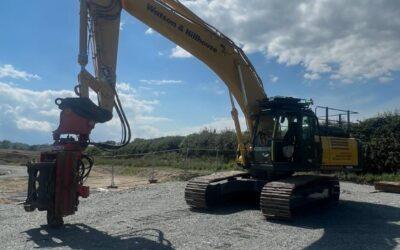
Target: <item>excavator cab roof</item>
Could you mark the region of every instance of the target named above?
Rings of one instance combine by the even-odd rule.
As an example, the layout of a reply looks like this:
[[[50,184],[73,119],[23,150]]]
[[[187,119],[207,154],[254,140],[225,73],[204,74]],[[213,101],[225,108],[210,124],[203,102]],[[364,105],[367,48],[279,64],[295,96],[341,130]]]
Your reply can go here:
[[[313,105],[313,101],[311,99],[309,100],[297,98],[277,96],[278,97],[271,97],[260,102],[260,105],[261,113],[271,114],[273,115],[275,114],[288,112],[293,113],[313,113],[310,107]]]

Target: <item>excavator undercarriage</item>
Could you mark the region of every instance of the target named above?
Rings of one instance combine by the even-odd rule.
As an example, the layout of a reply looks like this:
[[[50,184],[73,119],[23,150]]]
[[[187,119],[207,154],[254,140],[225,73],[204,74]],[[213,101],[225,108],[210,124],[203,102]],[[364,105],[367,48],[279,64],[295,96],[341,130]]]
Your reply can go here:
[[[196,178],[191,180],[187,185],[185,191],[185,199],[188,205],[193,209],[209,210],[222,203],[237,198],[255,197],[259,199],[259,206],[264,216],[268,219],[291,220],[295,214],[303,209],[311,206],[329,204],[335,204],[338,202],[340,193],[339,181],[336,177],[323,175],[295,175],[288,178],[275,180],[262,180],[253,178],[247,173],[230,172],[226,173],[220,173]]]

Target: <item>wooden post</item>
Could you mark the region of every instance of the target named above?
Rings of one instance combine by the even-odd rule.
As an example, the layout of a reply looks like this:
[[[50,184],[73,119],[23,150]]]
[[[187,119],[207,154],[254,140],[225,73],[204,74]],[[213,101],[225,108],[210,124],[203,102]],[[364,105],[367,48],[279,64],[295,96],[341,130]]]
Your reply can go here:
[[[152,183],[157,183],[158,181],[155,177],[155,160],[156,152],[153,152],[153,154],[151,164],[151,172],[149,180],[149,183],[154,184]]]
[[[116,189],[119,187],[115,185],[115,176],[114,169],[114,165],[112,165],[111,176],[111,182],[110,186],[107,187],[110,189]],[[116,158],[115,153],[113,157],[114,158]]]
[[[189,168],[188,163],[188,159],[189,149],[187,146],[186,151],[186,153],[184,167],[184,178],[187,178],[188,174],[188,166]]]
[[[218,165],[219,155],[219,151],[220,150],[216,149],[216,164],[215,162],[216,169],[218,169]]]

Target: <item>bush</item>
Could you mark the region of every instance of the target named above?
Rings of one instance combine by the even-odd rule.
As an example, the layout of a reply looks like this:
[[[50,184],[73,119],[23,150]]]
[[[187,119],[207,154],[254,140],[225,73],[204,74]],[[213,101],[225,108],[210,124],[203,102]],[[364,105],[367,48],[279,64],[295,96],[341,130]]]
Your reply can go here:
[[[190,148],[195,150],[190,151],[190,156],[200,156],[215,155],[217,149],[219,152],[219,154],[225,158],[231,158],[231,159],[235,157],[235,152],[237,148],[237,144],[236,133],[228,130],[218,133],[214,130],[209,130],[205,129],[199,133],[192,134],[185,137],[179,147],[182,149]],[[206,151],[201,149],[210,149],[214,151]]]
[[[0,141],[0,149],[20,150],[35,151],[39,151],[43,149],[46,149],[50,146],[46,144],[40,145],[30,145],[22,143],[17,143],[11,142],[7,140],[2,140],[4,141]]]
[[[400,169],[400,115],[397,111],[392,113],[385,113],[376,117],[364,120],[352,126],[352,132],[353,136],[359,139],[363,142],[365,155],[364,154],[365,172],[378,174],[385,173],[397,173]]]

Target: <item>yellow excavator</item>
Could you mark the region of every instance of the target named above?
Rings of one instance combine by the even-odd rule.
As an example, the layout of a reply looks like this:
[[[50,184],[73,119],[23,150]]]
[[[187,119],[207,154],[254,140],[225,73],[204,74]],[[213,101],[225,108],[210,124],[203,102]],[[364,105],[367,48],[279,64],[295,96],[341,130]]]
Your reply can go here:
[[[228,88],[238,145],[237,163],[245,171],[238,172],[220,173],[196,178],[188,182],[185,191],[185,198],[188,205],[194,209],[212,209],[214,205],[228,198],[254,194],[259,197],[261,210],[267,219],[291,219],[294,213],[303,207],[319,203],[334,203],[338,201],[340,193],[338,178],[329,175],[315,174],[298,174],[302,172],[318,172],[348,169],[357,170],[361,168],[360,155],[360,143],[349,135],[343,126],[335,127],[329,125],[329,108],[326,108],[326,121],[320,123],[318,118],[311,108],[313,102],[289,97],[267,97],[263,83],[250,61],[240,47],[218,30],[205,22],[177,0],[80,0],[80,49],[78,61],[81,67],[79,75],[79,85],[75,87],[76,98],[57,99],[56,103],[61,110],[59,128],[53,132],[54,142],[52,150],[42,153],[39,162],[28,164],[29,181],[28,186],[28,196],[24,205],[26,211],[47,211],[48,224],[54,228],[63,225],[63,217],[77,212],[79,197],[88,197],[90,188],[83,185],[93,165],[93,158],[84,154],[84,150],[91,144],[110,151],[129,143],[131,136],[130,126],[116,91],[116,70],[121,11],[124,10],[187,51],[203,62],[221,78]],[[122,137],[120,145],[108,145],[91,142],[89,136],[96,123],[103,123],[112,119],[114,109],[122,122]],[[243,113],[250,138],[249,142],[245,144],[235,103],[238,104]],[[94,61],[94,76],[86,70],[90,50]],[[98,104],[93,103],[89,98],[89,89],[98,95]],[[347,122],[350,123],[350,110],[347,114]]]

